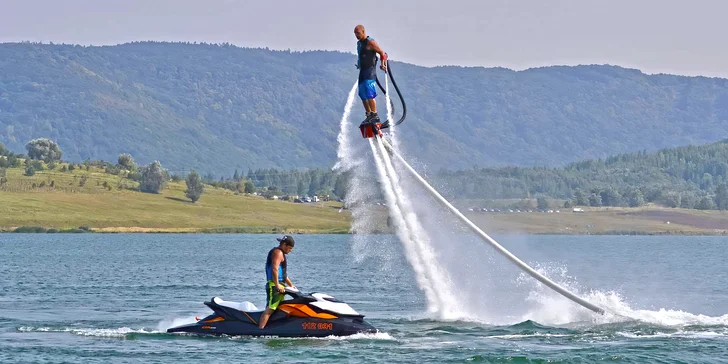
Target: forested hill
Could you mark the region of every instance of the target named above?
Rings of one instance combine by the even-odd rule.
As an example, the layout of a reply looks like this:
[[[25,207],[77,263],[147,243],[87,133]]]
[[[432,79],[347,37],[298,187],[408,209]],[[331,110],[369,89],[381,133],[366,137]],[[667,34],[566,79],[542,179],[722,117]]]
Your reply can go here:
[[[11,150],[21,152],[26,142],[37,137],[47,137],[59,143],[65,159],[80,161],[87,158],[113,160],[122,152],[131,153],[141,164],[156,159],[172,170],[186,167],[221,174],[240,168],[270,168],[329,167],[334,163],[339,120],[348,92],[356,77],[354,55],[323,51],[299,53],[240,48],[224,45],[144,42],[102,47],[29,44],[0,44],[0,140]],[[728,137],[728,80],[664,75],[646,75],[636,70],[607,66],[549,67],[517,72],[505,69],[446,67],[427,68],[394,62],[394,70],[409,107],[408,118],[400,129],[406,151],[431,167],[452,169],[505,165],[558,165],[589,158],[600,158],[619,153],[717,141]],[[360,104],[355,104],[355,117],[363,114]],[[386,50],[396,59],[396,49]]]
[[[574,162],[562,168],[529,167],[481,168],[438,174],[435,181],[451,198],[470,199],[522,199],[539,197],[571,200],[572,204],[592,206],[628,206],[637,207],[649,201],[671,207],[708,209],[717,208],[724,210],[728,209],[728,140],[704,145],[664,149],[651,153],[641,152],[616,155],[605,159]]]

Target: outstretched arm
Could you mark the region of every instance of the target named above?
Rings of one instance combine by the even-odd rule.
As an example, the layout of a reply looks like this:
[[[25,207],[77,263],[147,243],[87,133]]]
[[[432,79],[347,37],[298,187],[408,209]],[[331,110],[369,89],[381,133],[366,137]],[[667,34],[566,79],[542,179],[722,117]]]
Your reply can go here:
[[[371,40],[368,44],[368,47],[372,50],[379,54],[381,61],[381,69],[386,71],[387,65],[387,55],[381,48],[375,40]]]

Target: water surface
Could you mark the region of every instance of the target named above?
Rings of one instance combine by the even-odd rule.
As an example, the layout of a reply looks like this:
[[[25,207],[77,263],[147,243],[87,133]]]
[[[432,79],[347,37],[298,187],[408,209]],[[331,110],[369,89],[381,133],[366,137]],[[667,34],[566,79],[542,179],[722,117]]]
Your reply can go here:
[[[201,303],[214,295],[233,301],[249,300],[261,307],[265,301],[263,268],[267,251],[276,243],[273,235],[65,234],[0,234],[0,362],[179,362],[332,362],[547,362],[723,362],[728,356],[728,283],[726,238],[714,237],[501,236],[498,241],[547,274],[619,314],[599,318],[550,293],[509,267],[501,266],[502,259],[485,246],[474,247],[473,254],[491,256],[493,260],[481,259],[482,275],[454,276],[466,287],[460,301],[472,310],[458,320],[445,320],[430,312],[397,240],[389,236],[372,236],[379,246],[390,243],[392,248],[382,252],[361,251],[368,246],[347,235],[299,235],[288,268],[293,280],[303,291],[323,291],[348,302],[382,332],[345,338],[305,339],[206,338],[166,334],[165,329],[211,312]],[[479,302],[465,302],[475,296]]]

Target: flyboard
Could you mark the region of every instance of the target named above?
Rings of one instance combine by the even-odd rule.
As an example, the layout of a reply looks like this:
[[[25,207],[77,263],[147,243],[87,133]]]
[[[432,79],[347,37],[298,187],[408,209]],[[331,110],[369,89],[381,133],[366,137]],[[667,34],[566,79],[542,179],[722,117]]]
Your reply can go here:
[[[382,130],[399,125],[406,119],[406,104],[399,88],[394,80],[390,61],[387,65],[387,74],[392,82],[402,104],[403,114],[394,124],[389,119],[382,123],[370,122],[361,122],[360,129],[363,138],[380,138],[385,148],[390,155],[395,157],[422,186],[432,196],[485,242],[519,268],[537,280],[558,293],[576,303],[594,312],[601,314],[605,313],[604,309],[582,298],[556,283],[540,273],[524,262],[501,245],[471,221],[430,185],[397,151],[383,136]],[[382,92],[387,93],[377,78],[377,83]],[[389,105],[393,111],[393,104]]]

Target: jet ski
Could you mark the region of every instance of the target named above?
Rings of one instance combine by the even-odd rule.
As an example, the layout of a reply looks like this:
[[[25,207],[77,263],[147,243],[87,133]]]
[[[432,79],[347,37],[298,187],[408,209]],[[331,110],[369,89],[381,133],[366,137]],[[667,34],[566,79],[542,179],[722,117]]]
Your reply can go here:
[[[242,303],[225,301],[218,297],[214,297],[208,302],[203,302],[214,312],[208,316],[199,320],[195,323],[169,328],[167,333],[188,333],[214,335],[284,337],[308,337],[345,336],[361,333],[373,333],[378,331],[363,319],[364,317],[344,302],[340,301],[329,295],[321,293],[303,294],[299,291],[287,287],[285,293],[292,298],[281,301],[277,310],[273,313],[264,329],[258,328],[258,322],[263,311],[248,301]]]

